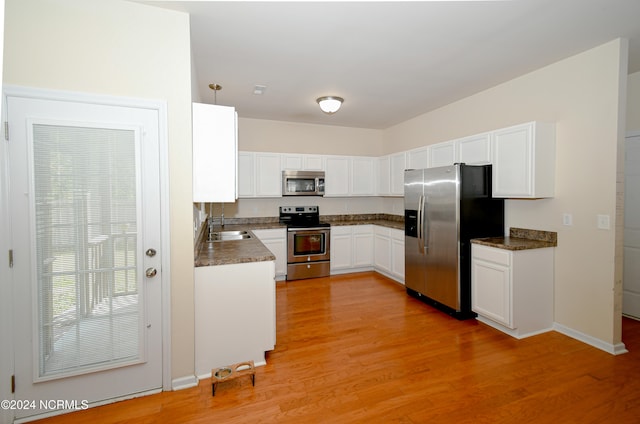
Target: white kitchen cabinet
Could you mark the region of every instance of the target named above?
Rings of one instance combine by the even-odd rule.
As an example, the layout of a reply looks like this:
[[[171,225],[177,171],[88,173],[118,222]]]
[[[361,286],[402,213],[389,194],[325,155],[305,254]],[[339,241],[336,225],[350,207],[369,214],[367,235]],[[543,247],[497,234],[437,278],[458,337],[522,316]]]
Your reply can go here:
[[[555,173],[555,124],[531,122],[492,132],[492,162],[493,196],[504,198],[546,198],[554,196]]]
[[[390,231],[391,257],[391,274],[398,282],[404,283],[405,273],[405,252],[404,245],[405,247],[404,230],[392,229]]]
[[[376,194],[376,158],[370,157],[330,156],[326,156],[324,161],[325,165],[325,197],[372,196]]]
[[[238,196],[237,165],[238,161],[237,142],[237,115],[234,107],[196,103],[192,103],[192,140],[193,162],[193,202],[235,202]]]
[[[275,229],[258,229],[252,231],[255,236],[273,253],[276,258],[275,263],[275,274],[277,280],[283,280],[286,278],[287,270],[287,235],[286,228],[279,228]]]
[[[350,187],[350,161],[348,157],[342,156],[327,156],[325,159],[325,196],[329,197],[348,196]]]
[[[281,158],[282,170],[295,170],[318,171],[324,170],[323,159],[321,155],[297,154],[288,154],[282,154]]]
[[[211,369],[253,359],[256,365],[266,364],[265,351],[274,350],[276,341],[275,266],[273,261],[198,267],[194,269],[195,279],[195,371],[199,379],[211,377]]]
[[[391,162],[389,154],[378,158],[377,167],[377,194],[380,196],[387,196],[391,195]]]
[[[428,146],[428,154],[429,168],[433,167],[448,166],[452,165],[458,161],[457,144],[454,140],[435,144]]]
[[[332,274],[344,272],[356,272],[371,269],[373,265],[373,225],[344,225],[342,226],[332,226],[331,235],[331,270]]]
[[[376,167],[375,158],[369,157],[351,157],[350,162],[351,169],[350,176],[350,195],[355,196],[371,196],[375,195],[376,174],[375,176]]]
[[[472,310],[478,314],[478,320],[517,338],[522,338],[552,330],[554,313],[553,311],[554,247],[522,250],[508,250],[472,243],[472,265],[471,286]]]
[[[355,268],[371,268],[373,265],[373,257],[374,235],[373,225],[357,225],[352,227],[352,246],[353,250],[352,261],[352,266]]]
[[[238,157],[238,194],[240,198],[247,197],[255,197],[256,190],[255,187],[255,154],[251,152],[239,152]]]
[[[303,170],[312,171],[324,171],[324,161],[322,155],[303,155]]]
[[[277,153],[257,152],[239,152],[239,197],[282,197],[281,155]]]
[[[332,226],[331,231],[331,239],[330,244],[331,248],[330,255],[331,262],[330,265],[331,273],[341,270],[346,270],[352,268],[352,226]]]
[[[391,194],[395,196],[404,196],[404,171],[406,168],[406,155],[403,151],[399,153],[390,156],[390,174],[391,190]]]
[[[282,181],[280,155],[271,153],[261,153],[256,153],[255,163],[256,165],[256,197],[282,197]]]
[[[423,169],[429,167],[428,156],[428,147],[423,147],[421,148],[411,150],[406,153],[407,157],[406,169]]]
[[[374,268],[384,274],[391,275],[391,244],[390,229],[386,227],[374,226]]]
[[[491,164],[491,138],[490,133],[485,133],[456,140],[458,152],[458,157],[457,162],[464,163],[470,165],[480,165]]]
[[[303,170],[303,158],[301,154],[283,154],[281,157],[282,170]]]

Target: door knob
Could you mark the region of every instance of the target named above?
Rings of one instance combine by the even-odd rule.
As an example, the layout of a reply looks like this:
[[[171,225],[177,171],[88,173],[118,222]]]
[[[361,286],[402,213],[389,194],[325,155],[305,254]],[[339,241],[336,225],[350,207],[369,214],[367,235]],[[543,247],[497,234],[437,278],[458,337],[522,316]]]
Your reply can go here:
[[[146,275],[146,277],[150,278],[154,277],[157,273],[157,270],[154,268],[147,268],[145,273]]]
[[[156,254],[157,253],[155,249],[151,248],[150,248],[146,250],[145,254],[149,257],[154,257]]]

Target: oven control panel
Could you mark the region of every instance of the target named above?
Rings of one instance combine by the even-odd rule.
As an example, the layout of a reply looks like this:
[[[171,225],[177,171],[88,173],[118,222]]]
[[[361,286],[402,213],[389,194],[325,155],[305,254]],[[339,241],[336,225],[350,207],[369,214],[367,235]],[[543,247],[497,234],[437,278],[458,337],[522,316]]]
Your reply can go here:
[[[280,213],[310,213],[314,214],[318,212],[318,206],[281,206],[280,209]]]

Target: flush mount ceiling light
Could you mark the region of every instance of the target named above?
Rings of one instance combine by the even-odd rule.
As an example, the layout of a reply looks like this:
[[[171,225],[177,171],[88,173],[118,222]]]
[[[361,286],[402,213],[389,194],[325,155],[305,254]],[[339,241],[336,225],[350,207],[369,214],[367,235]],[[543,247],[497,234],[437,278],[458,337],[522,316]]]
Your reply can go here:
[[[316,100],[320,107],[323,112],[329,114],[329,115],[333,114],[338,111],[344,101],[344,99],[340,97],[334,96],[323,96]]]

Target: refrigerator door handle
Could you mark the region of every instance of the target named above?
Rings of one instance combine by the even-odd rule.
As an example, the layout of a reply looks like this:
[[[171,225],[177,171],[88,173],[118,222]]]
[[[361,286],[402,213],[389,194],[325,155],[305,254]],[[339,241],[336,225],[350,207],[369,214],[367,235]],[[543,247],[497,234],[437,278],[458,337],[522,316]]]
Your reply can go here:
[[[418,200],[417,211],[417,232],[418,244],[419,252],[422,253],[423,251],[423,247],[422,236],[423,232],[422,223],[422,219],[423,195],[420,195]]]
[[[425,251],[428,251],[429,247],[428,239],[429,237],[428,214],[426,214],[426,212],[428,204],[428,196],[423,196],[423,203],[422,210],[424,225],[422,233],[423,239],[423,246]]]

